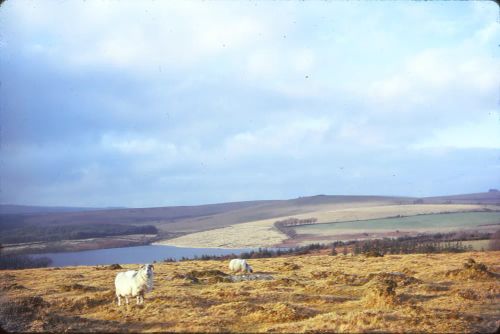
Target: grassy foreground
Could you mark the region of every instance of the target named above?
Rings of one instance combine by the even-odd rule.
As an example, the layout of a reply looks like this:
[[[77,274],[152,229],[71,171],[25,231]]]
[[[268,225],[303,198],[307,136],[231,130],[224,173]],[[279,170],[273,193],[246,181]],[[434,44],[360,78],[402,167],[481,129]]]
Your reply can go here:
[[[500,324],[500,251],[452,254],[412,255],[393,255],[375,258],[320,255],[311,255],[266,259],[249,260],[255,272],[274,279],[237,282],[227,282],[227,261],[193,261],[155,264],[155,289],[146,295],[146,304],[117,307],[114,299],[113,280],[118,270],[99,267],[78,267],[0,271],[0,324],[7,331],[115,331],[264,332],[300,332],[319,331],[344,332],[494,332]],[[133,264],[125,269],[136,269]]]

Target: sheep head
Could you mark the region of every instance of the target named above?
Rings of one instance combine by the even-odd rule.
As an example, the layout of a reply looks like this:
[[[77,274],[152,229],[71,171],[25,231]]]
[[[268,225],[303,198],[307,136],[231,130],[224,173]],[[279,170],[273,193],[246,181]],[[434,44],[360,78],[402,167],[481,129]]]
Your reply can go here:
[[[148,276],[149,276],[153,273],[154,267],[153,265],[149,264],[144,264],[146,265],[142,265],[140,268],[141,271],[145,271],[147,275]]]

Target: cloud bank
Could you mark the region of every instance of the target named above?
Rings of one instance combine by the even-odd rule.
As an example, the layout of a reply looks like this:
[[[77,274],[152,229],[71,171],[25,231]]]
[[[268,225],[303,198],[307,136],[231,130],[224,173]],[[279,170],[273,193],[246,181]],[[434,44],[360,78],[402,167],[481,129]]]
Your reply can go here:
[[[500,73],[497,43],[500,35],[495,2],[420,3],[288,2],[105,2],[101,1],[57,2],[6,1],[0,8],[0,21],[2,60],[0,67],[0,103],[2,134],[0,166],[1,203],[89,206],[164,206],[258,199],[288,198],[318,194],[368,194],[424,196],[483,191],[500,185],[500,115],[498,111]]]

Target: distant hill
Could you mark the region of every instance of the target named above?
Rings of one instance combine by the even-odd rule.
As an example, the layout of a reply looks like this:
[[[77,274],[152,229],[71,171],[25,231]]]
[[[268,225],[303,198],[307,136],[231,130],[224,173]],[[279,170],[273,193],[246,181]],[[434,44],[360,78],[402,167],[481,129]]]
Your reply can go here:
[[[423,198],[424,203],[440,203],[463,204],[500,204],[500,192],[496,191],[491,191],[491,192],[464,194],[446,196],[442,196],[430,197]]]
[[[181,206],[146,208],[106,209],[50,208],[24,207],[18,206],[14,208],[7,206],[6,210],[0,213],[0,230],[3,225],[18,225],[22,226],[34,224],[40,224],[61,225],[110,223],[139,225],[144,224],[152,224],[164,231],[187,232],[198,231],[222,227],[237,223],[316,211],[320,208],[326,206],[339,206],[356,203],[374,203],[381,204],[410,203],[414,198],[375,196],[334,196],[318,195],[320,196],[303,197],[287,200],[268,200],[225,203],[190,206]]]
[[[40,206],[18,205],[2,204],[0,207],[0,214],[32,214],[47,213],[70,212],[81,212],[99,210],[103,210],[103,208],[98,208],[80,207],[60,207]],[[111,209],[117,209],[115,208],[104,208],[108,210]]]
[[[417,201],[425,203],[486,204],[500,204],[500,192],[489,192],[487,193],[467,194],[448,196],[428,197],[420,199],[411,197],[319,195],[285,200],[267,200],[236,202],[190,206],[180,206],[145,208],[110,208],[106,209],[92,208],[46,207],[8,205],[0,205],[0,229],[44,224],[49,225],[104,224],[154,225],[162,232],[189,233],[208,230],[251,221],[323,211],[342,209],[348,207],[353,207],[404,204],[411,204]]]

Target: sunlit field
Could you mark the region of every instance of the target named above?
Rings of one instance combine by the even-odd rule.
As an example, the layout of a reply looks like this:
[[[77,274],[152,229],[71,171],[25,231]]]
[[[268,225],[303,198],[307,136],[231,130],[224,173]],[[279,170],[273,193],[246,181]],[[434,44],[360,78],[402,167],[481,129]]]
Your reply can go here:
[[[121,271],[102,267],[78,267],[5,271],[0,271],[0,286],[2,293],[0,313],[2,327],[10,331],[124,331],[281,332],[333,331],[338,332],[494,332],[500,324],[500,252],[472,252],[456,254],[409,255],[393,255],[381,257],[314,255],[249,260],[257,277],[267,278],[262,280],[231,282],[228,277],[227,261],[193,261],[155,264],[155,289],[146,296],[146,304],[117,307],[115,302],[113,282],[115,275]],[[126,265],[125,269],[135,269],[136,265]]]
[[[289,238],[274,227],[274,223],[278,220],[294,217],[299,219],[316,218],[318,224],[306,226],[318,228],[323,233],[321,224],[328,224],[325,231],[328,231],[331,222],[345,222],[381,219],[398,216],[411,216],[442,213],[471,212],[496,209],[496,206],[464,204],[413,204],[411,205],[384,205],[360,207],[356,206],[337,208],[325,208],[316,211],[288,216],[281,216],[273,218],[236,224],[225,227],[207,231],[193,233],[176,238],[159,242],[161,244],[184,247],[219,247],[236,248],[269,247],[274,246]],[[364,222],[356,222],[354,226],[363,226]],[[359,233],[359,229],[353,232]]]
[[[473,227],[477,227],[481,225],[500,225],[500,212],[469,212],[467,213],[460,213],[438,214],[424,215],[396,218],[376,219],[361,221],[337,223],[307,225],[294,228],[298,234],[309,234],[332,235],[343,233],[363,232],[375,230],[381,230],[392,231],[394,230],[431,231],[447,229],[457,229]]]

